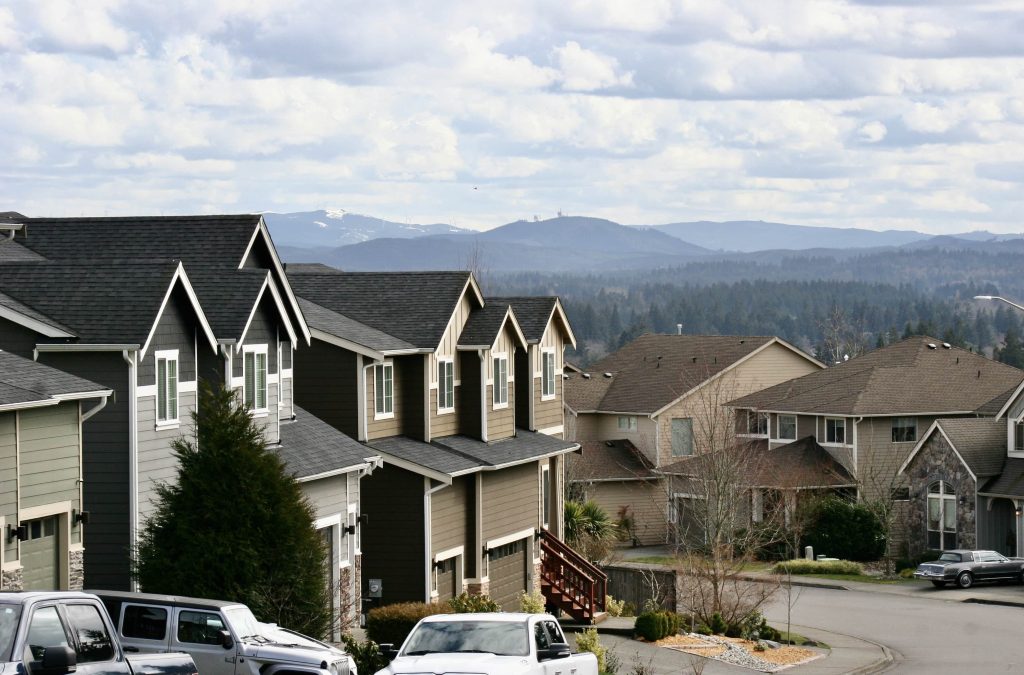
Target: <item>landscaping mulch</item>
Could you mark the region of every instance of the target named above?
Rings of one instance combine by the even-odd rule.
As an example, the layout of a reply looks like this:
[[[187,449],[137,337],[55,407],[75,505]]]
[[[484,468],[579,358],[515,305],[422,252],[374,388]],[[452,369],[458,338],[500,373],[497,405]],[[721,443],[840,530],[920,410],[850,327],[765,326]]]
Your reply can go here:
[[[755,651],[756,642],[737,638],[727,638],[719,636],[705,636],[697,634],[682,634],[665,638],[654,643],[658,646],[704,657],[711,658],[763,672],[775,672],[825,656],[823,652],[801,647],[784,645],[774,649],[768,648],[763,651]]]

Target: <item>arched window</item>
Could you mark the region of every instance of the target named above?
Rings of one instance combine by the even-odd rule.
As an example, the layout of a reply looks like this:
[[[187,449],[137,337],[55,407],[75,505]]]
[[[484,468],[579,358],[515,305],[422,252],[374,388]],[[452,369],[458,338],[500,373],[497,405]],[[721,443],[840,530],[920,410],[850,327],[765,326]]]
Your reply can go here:
[[[927,519],[928,548],[938,550],[956,548],[956,494],[954,488],[948,483],[941,481],[936,481],[929,486],[927,501],[928,514]]]

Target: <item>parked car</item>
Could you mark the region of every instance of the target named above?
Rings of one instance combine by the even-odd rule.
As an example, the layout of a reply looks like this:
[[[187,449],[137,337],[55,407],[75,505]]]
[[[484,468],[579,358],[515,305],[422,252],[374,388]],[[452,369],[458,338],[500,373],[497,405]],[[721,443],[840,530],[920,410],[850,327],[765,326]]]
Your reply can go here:
[[[994,551],[984,550],[958,550],[943,551],[938,559],[919,565],[914,575],[916,578],[928,580],[937,587],[942,587],[949,583],[954,583],[961,588],[969,588],[977,582],[988,581],[1012,581],[1024,583],[1024,558],[1008,558]]]
[[[0,592],[0,672],[34,675],[140,675],[152,673],[163,675],[199,675],[193,659],[187,653],[167,653],[125,656],[126,649],[120,644],[105,607],[96,596],[77,592]]]
[[[475,613],[471,614],[448,614],[425,617],[415,626],[399,650],[394,650],[392,645],[381,645],[382,650],[393,660],[387,668],[378,671],[377,675],[392,675],[416,673],[471,673],[485,675],[548,675],[556,673],[573,673],[577,675],[598,675],[596,656],[590,653],[572,654],[557,619],[546,614],[499,613]]]
[[[357,667],[345,652],[313,638],[270,624],[258,622],[245,604],[217,600],[117,591],[95,591],[109,611],[121,641],[128,648],[150,653],[178,649],[191,654],[203,675],[357,675]]]

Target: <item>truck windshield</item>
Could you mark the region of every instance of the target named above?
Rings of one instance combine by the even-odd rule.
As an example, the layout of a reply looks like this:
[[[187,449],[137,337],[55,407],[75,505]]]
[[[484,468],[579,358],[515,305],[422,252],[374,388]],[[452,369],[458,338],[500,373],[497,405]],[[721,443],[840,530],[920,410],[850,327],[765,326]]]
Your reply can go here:
[[[0,604],[0,663],[13,661],[12,650],[19,623],[21,611],[21,605],[9,604]]]
[[[412,633],[402,654],[408,656],[436,653],[490,653],[503,656],[527,656],[529,652],[529,643],[526,622],[484,621],[438,621],[421,623]]]

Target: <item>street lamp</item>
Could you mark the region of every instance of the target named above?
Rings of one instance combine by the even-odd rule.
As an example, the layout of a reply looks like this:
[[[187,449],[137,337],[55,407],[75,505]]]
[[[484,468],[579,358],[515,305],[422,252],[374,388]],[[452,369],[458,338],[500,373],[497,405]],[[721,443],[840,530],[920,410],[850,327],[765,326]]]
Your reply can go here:
[[[1000,296],[984,295],[977,295],[973,297],[976,300],[991,300],[1000,301],[1009,305],[1017,309],[1024,311],[1024,306],[1009,300]]]

